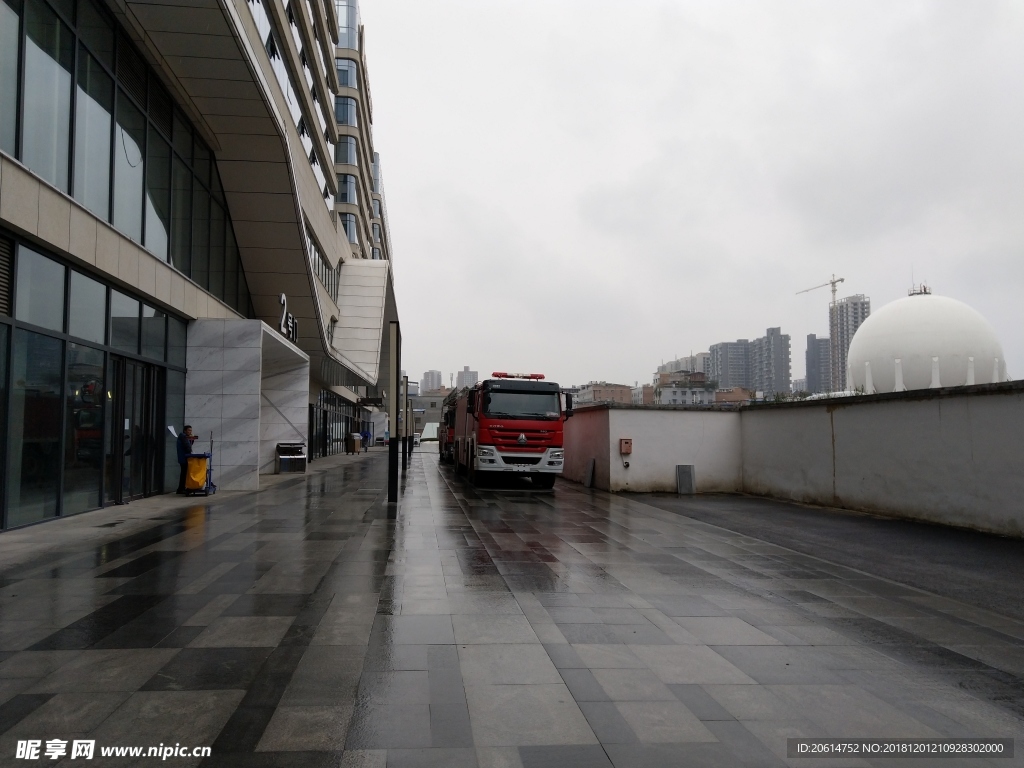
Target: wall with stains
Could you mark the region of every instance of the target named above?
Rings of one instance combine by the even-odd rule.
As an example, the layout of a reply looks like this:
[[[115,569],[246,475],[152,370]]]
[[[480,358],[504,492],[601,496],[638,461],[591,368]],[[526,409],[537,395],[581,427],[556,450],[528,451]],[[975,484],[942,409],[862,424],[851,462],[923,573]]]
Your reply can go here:
[[[742,490],[754,494],[880,513],[885,515],[959,526],[1017,536],[1024,535],[1024,388],[1011,384],[834,400],[779,407],[754,407],[742,410]]]

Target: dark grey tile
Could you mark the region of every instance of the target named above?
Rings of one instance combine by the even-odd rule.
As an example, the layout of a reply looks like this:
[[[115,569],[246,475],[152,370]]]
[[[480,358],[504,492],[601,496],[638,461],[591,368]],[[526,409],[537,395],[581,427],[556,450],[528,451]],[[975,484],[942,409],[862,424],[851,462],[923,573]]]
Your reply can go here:
[[[524,768],[613,768],[602,746],[596,745],[562,745],[560,746],[547,746],[519,747],[519,754]]]
[[[611,700],[599,683],[590,669],[565,668],[558,671],[576,702],[605,702]]]
[[[668,688],[692,713],[702,721],[713,720],[734,720],[735,718],[725,709],[698,684],[669,684]]]
[[[215,690],[228,689],[245,690],[253,683],[260,668],[273,650],[268,648],[185,648],[180,651],[149,680],[142,686],[142,690],[152,691],[165,690]]]
[[[471,748],[428,748],[424,749],[389,749],[387,755],[387,768],[477,768],[478,764],[476,750]]]
[[[614,768],[665,768],[678,766],[688,768],[720,768],[737,765],[737,758],[724,744],[718,743],[697,742],[682,744],[607,744],[606,751]]]
[[[440,748],[473,747],[473,739],[468,707],[464,698],[461,703],[431,703],[429,708],[430,720],[431,742],[433,747]]]
[[[545,644],[544,647],[556,668],[587,668],[571,645],[564,643],[556,644]]]
[[[580,708],[598,739],[603,744],[630,744],[639,743],[638,737],[623,717],[614,703],[601,701],[583,701],[579,703]]]

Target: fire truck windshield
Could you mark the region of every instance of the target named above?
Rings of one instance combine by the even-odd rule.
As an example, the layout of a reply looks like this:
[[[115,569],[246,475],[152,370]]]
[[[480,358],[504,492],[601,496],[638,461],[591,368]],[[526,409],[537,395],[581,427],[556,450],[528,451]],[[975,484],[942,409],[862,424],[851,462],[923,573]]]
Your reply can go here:
[[[524,419],[557,419],[560,415],[560,400],[558,392],[526,392],[492,391],[486,395],[484,403],[484,411],[488,416]]]

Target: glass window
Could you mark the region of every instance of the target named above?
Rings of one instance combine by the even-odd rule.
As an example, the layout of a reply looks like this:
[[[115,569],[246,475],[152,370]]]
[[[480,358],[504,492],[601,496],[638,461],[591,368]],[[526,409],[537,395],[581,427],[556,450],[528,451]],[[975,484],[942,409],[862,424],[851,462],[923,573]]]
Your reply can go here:
[[[62,515],[74,514],[100,506],[100,487],[103,458],[103,409],[105,396],[104,375],[104,355],[102,351],[70,342],[67,347],[68,361],[68,373],[65,395],[64,481]]]
[[[26,166],[63,191],[68,191],[71,88],[72,64],[74,56],[74,41],[70,30],[42,0],[28,0],[26,7],[26,37],[24,107],[23,118],[22,159]]]
[[[16,130],[17,122],[19,49],[21,0],[0,0],[0,150],[14,156],[16,147]]]
[[[66,268],[57,262],[20,245],[19,247],[15,301],[16,311],[16,319],[56,331],[63,331],[64,309],[64,284]]]
[[[114,58],[114,33],[112,25],[102,13],[98,10],[92,0],[79,0],[77,25],[80,38],[94,55],[109,68],[113,70]]]
[[[380,260],[382,257],[380,248],[374,247],[372,249],[372,260]]]
[[[173,142],[175,151],[184,159],[186,163],[191,163],[192,159],[192,135],[190,126],[175,112],[173,120],[173,132],[174,130]]]
[[[56,516],[60,468],[61,398],[63,359],[63,342],[57,339],[18,328],[15,332],[12,360],[11,419],[8,435],[8,527],[20,526]]]
[[[193,192],[193,222],[191,278],[204,288],[209,288],[209,246],[210,224],[210,208],[209,193],[195,180]]]
[[[8,372],[7,368],[9,336],[10,332],[9,326],[0,324],[0,441],[8,434],[7,425],[7,392]],[[0,489],[3,489],[3,472],[0,472]],[[0,455],[3,455],[3,446],[0,442]],[[0,522],[2,522],[2,510],[0,510]]]
[[[356,176],[349,174],[337,174],[338,188],[338,193],[336,198],[336,202],[358,205],[358,199],[356,189]]]
[[[165,356],[166,314],[162,311],[147,305],[142,305],[142,356],[163,361]]]
[[[354,244],[358,244],[358,233],[355,215],[350,213],[344,213],[339,215],[339,219],[346,233],[348,241]]]
[[[173,266],[186,276],[191,276],[191,221],[192,199],[192,176],[185,164],[176,156],[173,161],[172,180],[172,195],[171,252]]]
[[[372,234],[374,242],[381,243],[381,228],[379,224],[373,222],[372,227]]]
[[[148,169],[146,175],[146,210],[145,247],[160,259],[167,260],[168,252],[170,220],[170,186],[171,182],[170,147],[151,125],[149,129],[148,154]]]
[[[176,430],[180,432],[184,425],[185,383],[185,373],[171,370],[166,370],[166,390],[165,419],[167,424],[174,425]],[[179,466],[177,462],[176,441],[168,430],[162,430],[164,445],[164,457],[163,490],[168,493],[176,490],[179,479]]]
[[[354,61],[347,59],[336,59],[336,66],[339,82],[342,87],[346,87],[358,89],[358,68]]]
[[[211,214],[210,250],[209,265],[209,291],[219,298],[223,298],[224,288],[225,251],[224,245],[225,237],[225,217],[223,208],[215,202],[211,202],[210,210]]]
[[[339,47],[358,50],[358,34],[359,20],[357,0],[335,0],[339,26]]]
[[[71,271],[69,298],[69,317],[68,326],[70,335],[100,344],[104,343],[107,312],[106,301],[106,286],[76,271]]]
[[[109,220],[111,130],[113,107],[113,81],[101,67],[98,61],[81,48],[79,57],[76,107],[74,197],[102,220]]]
[[[373,218],[380,219],[381,217],[381,203],[379,199],[373,199],[372,203],[373,207]]]
[[[357,158],[357,147],[355,137],[347,136],[341,136],[335,148],[335,163],[340,164],[358,165]]]
[[[226,303],[234,308],[239,310],[238,291],[238,273],[240,269],[240,258],[231,223],[227,221],[226,232],[224,294],[223,298]]]
[[[185,322],[173,317],[168,317],[168,326],[167,363],[185,368],[186,362],[187,327]]]
[[[199,138],[195,138],[193,150],[193,168],[198,178],[203,184],[208,186],[210,182],[210,169],[211,161],[210,152]]]
[[[172,117],[173,109],[170,97],[151,70],[150,75],[149,102],[148,113],[150,118],[163,135],[168,137],[172,136]]]
[[[357,114],[356,101],[348,97],[336,97],[335,102],[335,107],[336,119],[339,125],[357,126]]]
[[[111,306],[110,346],[126,351],[137,354],[139,349],[139,320],[140,302],[117,291],[111,291]]]
[[[117,112],[114,145],[114,199],[113,222],[116,227],[129,237],[139,242],[142,238],[144,155],[146,124],[145,117],[129,100],[123,91],[118,91]]]

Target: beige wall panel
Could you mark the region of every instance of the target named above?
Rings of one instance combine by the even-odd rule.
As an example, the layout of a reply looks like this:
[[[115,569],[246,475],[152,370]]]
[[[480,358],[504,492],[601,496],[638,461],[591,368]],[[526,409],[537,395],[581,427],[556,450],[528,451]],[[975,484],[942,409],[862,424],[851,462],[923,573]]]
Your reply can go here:
[[[51,188],[45,184],[41,184],[39,188],[39,199],[38,236],[53,246],[66,252],[69,248],[70,224],[70,210],[72,205],[69,199]]]
[[[147,255],[141,253],[139,247],[130,241],[119,237],[119,248],[117,274],[118,278],[129,285],[134,286],[138,284],[139,268],[140,257]]]
[[[155,296],[156,267],[158,263],[157,258],[145,253],[140,255],[138,263],[138,289],[150,296]]]
[[[215,4],[207,8],[186,6],[183,2],[164,5],[150,2],[131,4],[131,11],[149,33],[169,31],[173,32],[185,28],[216,34],[226,34],[227,27],[223,14]]]
[[[153,32],[149,35],[163,55],[169,58],[177,56],[188,57],[196,57],[217,60],[237,60],[240,55],[236,41],[232,36],[224,34],[193,34],[180,32]],[[223,25],[217,31],[226,31]]]
[[[247,82],[251,82],[251,72],[243,60],[209,59],[203,57],[183,56],[168,56],[167,60],[170,66],[177,75],[182,78],[202,78],[218,80],[235,80]]]
[[[304,257],[298,251],[289,249],[273,249],[247,248],[245,253],[242,257],[247,276],[264,272],[284,274],[307,274]]]
[[[69,253],[87,263],[96,264],[96,239],[97,225],[95,217],[77,206],[72,206],[70,210],[69,233]]]
[[[290,182],[287,166],[280,162],[260,162],[218,161],[222,182],[226,192],[242,191],[250,193],[279,193],[290,188]]]
[[[262,101],[261,91],[251,82],[232,80],[225,80],[213,79],[205,78],[182,78],[181,82],[193,99],[202,98],[248,98]],[[225,136],[220,137],[223,144]]]
[[[3,158],[4,169],[0,182],[0,219],[12,226],[32,235],[37,234],[38,227],[40,182],[22,167]]]
[[[182,306],[185,313],[190,317],[197,317],[198,301],[198,289],[195,285],[188,281],[184,281],[184,298]]]
[[[236,223],[235,230],[236,238],[240,247],[259,246],[270,248],[291,248],[296,250],[300,247],[297,225],[292,223],[258,222],[251,221],[240,224]]]
[[[171,305],[171,288],[170,286],[171,270],[167,265],[154,261],[154,295],[158,301]]]
[[[119,266],[119,251],[121,237],[113,228],[103,222],[96,222],[96,257],[95,264],[99,269],[113,277],[117,277]]]
[[[241,222],[255,221],[270,222],[283,222],[294,223],[296,219],[296,213],[292,196],[288,194],[251,193],[238,191],[232,193],[229,200],[229,205],[232,217],[237,226]]]
[[[185,290],[186,280],[178,274],[173,274],[170,278],[170,287],[171,305],[179,310],[188,314],[185,310]]]
[[[218,163],[235,160],[246,162],[251,162],[254,157],[263,158],[266,162],[285,161],[284,145],[278,134],[221,133],[219,137],[223,148],[218,153]]]
[[[264,103],[257,99],[238,97],[204,97],[192,99],[205,116],[217,115],[226,116],[261,117],[267,113]]]
[[[268,117],[241,117],[230,115],[208,115],[203,118],[217,135],[225,134],[240,134],[278,136],[274,122]]]

